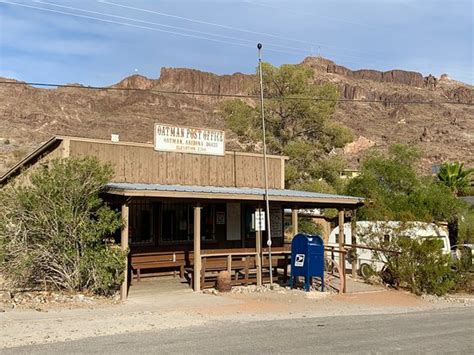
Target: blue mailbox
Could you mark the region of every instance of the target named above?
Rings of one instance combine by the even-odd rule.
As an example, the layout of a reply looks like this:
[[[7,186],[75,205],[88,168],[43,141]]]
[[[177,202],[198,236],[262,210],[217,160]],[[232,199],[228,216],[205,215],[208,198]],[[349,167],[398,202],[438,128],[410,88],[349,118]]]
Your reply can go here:
[[[291,248],[291,276],[290,285],[292,289],[295,282],[295,278],[301,276],[305,277],[305,290],[309,291],[312,281],[312,277],[319,277],[321,280],[322,290],[324,290],[324,244],[322,238],[317,235],[309,235],[300,233],[293,237]]]

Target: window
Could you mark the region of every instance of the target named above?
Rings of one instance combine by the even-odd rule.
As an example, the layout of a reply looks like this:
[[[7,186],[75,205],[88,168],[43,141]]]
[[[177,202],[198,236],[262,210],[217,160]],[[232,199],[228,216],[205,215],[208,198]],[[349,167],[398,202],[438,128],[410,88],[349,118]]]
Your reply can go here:
[[[216,205],[209,205],[204,207],[201,211],[201,240],[207,240],[211,241],[216,239]]]
[[[446,240],[445,238],[441,238],[434,236],[428,236],[426,237],[421,237],[422,242],[425,243],[430,243],[437,246],[441,249],[447,250],[447,245]]]
[[[162,229],[161,238],[163,242],[182,241],[188,241],[193,239],[193,214],[192,207],[187,204],[182,204],[162,203]]]
[[[194,210],[193,206],[187,203],[162,203],[162,218],[161,241],[165,243],[182,242],[192,242],[194,238]],[[216,205],[210,204],[203,207],[201,211],[201,240],[206,241],[212,241],[216,240]]]
[[[256,210],[254,207],[250,206],[245,206],[243,215],[244,221],[244,233],[245,239],[255,239],[256,237],[256,233],[254,229],[252,227],[252,216],[255,212]]]
[[[153,203],[145,201],[141,201],[139,202],[134,202],[130,204],[130,210],[129,231],[130,245],[149,245],[153,244],[154,240],[154,214]]]

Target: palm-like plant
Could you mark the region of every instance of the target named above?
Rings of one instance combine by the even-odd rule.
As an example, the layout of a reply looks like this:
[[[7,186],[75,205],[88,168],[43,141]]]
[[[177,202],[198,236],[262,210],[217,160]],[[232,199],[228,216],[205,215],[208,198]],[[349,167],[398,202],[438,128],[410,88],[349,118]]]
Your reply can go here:
[[[438,178],[440,181],[451,189],[456,197],[464,195],[467,192],[468,188],[473,186],[473,180],[471,175],[474,171],[474,169],[464,169],[464,164],[459,162],[454,162],[452,163],[446,163],[441,166],[438,174]],[[449,238],[452,246],[458,242],[459,219],[456,214],[448,223]]]
[[[464,164],[459,162],[454,162],[452,163],[446,163],[441,166],[438,175],[438,179],[447,186],[451,188],[456,196],[461,196],[464,194],[468,187],[474,186],[474,181],[472,178],[471,174],[474,173],[474,168],[464,169]]]

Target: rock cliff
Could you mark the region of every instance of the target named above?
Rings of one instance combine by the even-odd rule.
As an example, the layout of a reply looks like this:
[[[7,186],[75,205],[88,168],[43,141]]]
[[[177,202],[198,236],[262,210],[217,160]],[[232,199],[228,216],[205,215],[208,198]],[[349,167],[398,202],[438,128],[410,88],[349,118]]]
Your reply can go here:
[[[152,142],[154,122],[160,122],[225,129],[225,125],[218,113],[218,103],[226,98],[218,95],[251,93],[256,84],[256,75],[237,73],[230,75],[218,75],[187,68],[162,68],[159,79],[151,79],[137,74],[123,79],[111,87],[138,90],[90,90],[83,87],[44,89],[21,85],[10,85],[0,84],[0,174],[52,134],[64,134],[109,139],[111,133],[119,133],[122,140]],[[473,87],[450,79],[446,74],[438,79],[431,75],[424,77],[419,73],[400,70],[382,72],[374,70],[351,70],[325,58],[311,57],[300,63],[314,70],[314,84],[330,82],[338,87],[342,98],[353,100],[381,100],[383,103],[357,102],[342,102],[338,104],[334,119],[354,131],[355,143],[343,152],[352,167],[356,167],[360,158],[369,147],[375,146],[383,148],[395,142],[411,144],[424,151],[424,169],[429,170],[432,164],[437,164],[447,160],[459,160],[474,166],[474,124]],[[201,93],[212,93],[218,96],[179,95],[160,93],[149,89]],[[433,104],[401,104],[392,101],[429,101]],[[228,149],[240,149],[229,133]],[[461,105],[446,104],[446,100],[465,104]]]

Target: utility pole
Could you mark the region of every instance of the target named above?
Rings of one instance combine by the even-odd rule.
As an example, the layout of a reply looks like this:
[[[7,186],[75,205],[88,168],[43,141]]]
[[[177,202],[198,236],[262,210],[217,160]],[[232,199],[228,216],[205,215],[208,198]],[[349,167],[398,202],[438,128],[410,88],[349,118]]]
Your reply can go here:
[[[263,81],[262,64],[261,55],[262,43],[257,43],[258,52],[259,68],[260,90],[260,102],[262,123],[263,137],[263,153],[264,159],[265,193],[266,212],[267,230],[267,243],[269,254],[270,285],[273,286],[273,278],[272,257],[271,248],[272,244],[271,235],[270,212],[269,204],[268,185],[267,159],[266,148],[266,134],[264,114],[264,100],[263,89]]]

